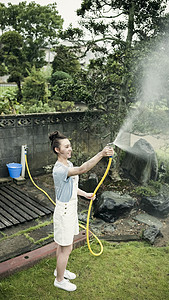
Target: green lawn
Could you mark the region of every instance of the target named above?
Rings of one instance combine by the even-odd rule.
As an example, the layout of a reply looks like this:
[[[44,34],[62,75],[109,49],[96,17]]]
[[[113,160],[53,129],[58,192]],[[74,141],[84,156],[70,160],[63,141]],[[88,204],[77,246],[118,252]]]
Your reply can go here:
[[[53,285],[54,278],[53,273],[55,266],[55,258],[46,259],[28,270],[17,273],[5,279],[1,280],[0,289],[1,300],[38,299],[50,300],[59,299],[86,300],[90,299],[99,300],[157,300],[165,300],[169,299],[169,247],[160,248],[156,248],[143,243],[134,242],[123,244],[112,244],[104,241],[104,251],[102,255],[98,257],[92,256],[89,252],[87,246],[79,248],[73,251],[69,260],[68,268],[77,274],[77,278],[73,281],[77,286],[76,292],[68,292],[55,288]],[[96,252],[97,250],[95,243],[91,246]]]

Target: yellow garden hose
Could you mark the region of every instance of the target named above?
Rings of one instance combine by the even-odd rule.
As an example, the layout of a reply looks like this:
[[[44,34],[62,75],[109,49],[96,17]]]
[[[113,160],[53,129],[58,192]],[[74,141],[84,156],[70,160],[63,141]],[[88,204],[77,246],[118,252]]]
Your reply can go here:
[[[100,245],[101,250],[99,251],[101,252],[97,253],[93,252],[90,246],[89,237],[89,222],[91,210],[92,205],[93,201],[93,199],[96,193],[106,177],[110,168],[112,160],[112,157],[109,157],[109,161],[105,172],[102,178],[95,189],[93,195],[92,194],[92,199],[90,201],[88,212],[86,228],[86,233],[87,243],[89,250],[94,256],[98,256],[102,254],[103,250],[103,246],[100,240],[92,233],[95,238],[96,238]]]
[[[112,157],[110,157],[109,160],[109,162],[106,170],[102,178],[99,183],[95,189],[90,202],[89,206],[87,219],[87,223],[86,227],[81,224],[79,224],[80,227],[86,230],[87,245],[88,245],[89,250],[94,256],[98,256],[102,254],[103,250],[103,246],[100,240],[99,239],[93,232],[89,231],[89,222],[91,210],[92,205],[93,201],[93,199],[96,193],[106,177],[110,168],[112,160]],[[30,179],[37,189],[38,189],[43,192],[54,205],[56,205],[54,201],[52,199],[47,193],[47,192],[42,189],[41,188],[37,186],[32,177],[29,168],[27,158],[27,153],[25,150],[25,162],[28,174],[30,178]],[[93,252],[90,246],[89,237],[89,232],[91,233],[98,242],[100,246],[100,252],[98,253]]]
[[[25,153],[25,161],[28,174],[32,182],[35,186],[36,188],[43,192],[54,205],[56,205],[54,201],[52,199],[46,192],[47,191],[45,191],[39,187],[37,186],[32,177],[30,173],[30,171],[28,165],[27,159],[27,155]]]

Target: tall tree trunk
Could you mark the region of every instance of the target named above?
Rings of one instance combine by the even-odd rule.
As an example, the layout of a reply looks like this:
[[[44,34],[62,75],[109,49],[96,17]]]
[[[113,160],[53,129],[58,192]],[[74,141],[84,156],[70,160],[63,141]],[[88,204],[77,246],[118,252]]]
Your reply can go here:
[[[134,32],[134,20],[135,8],[135,4],[133,0],[131,3],[131,5],[129,9],[128,21],[128,25],[127,27],[128,29],[126,41],[126,49],[129,49],[131,47],[132,39]]]
[[[18,103],[21,103],[22,97],[21,85],[21,81],[19,79],[16,83],[18,88],[17,99]]]
[[[122,81],[122,98],[126,105],[130,102],[130,99],[128,99],[128,80],[129,82],[128,73],[128,60],[131,53],[130,49],[131,49],[133,35],[134,33],[134,22],[135,8],[135,4],[133,0],[129,9],[128,19],[127,34],[126,43],[125,54],[125,58],[124,62],[125,70],[124,75]],[[124,103],[123,104],[124,106]]]

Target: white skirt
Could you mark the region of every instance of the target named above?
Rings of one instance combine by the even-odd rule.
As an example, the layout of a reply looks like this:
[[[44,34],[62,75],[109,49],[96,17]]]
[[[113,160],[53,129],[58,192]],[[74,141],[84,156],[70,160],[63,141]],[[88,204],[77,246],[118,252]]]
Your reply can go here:
[[[71,200],[68,202],[64,202],[56,201],[56,206],[54,212],[53,218],[54,230],[54,241],[58,244],[62,246],[67,246],[72,244],[73,243],[74,235],[80,234],[79,233],[78,215],[77,212],[77,201],[75,200]]]

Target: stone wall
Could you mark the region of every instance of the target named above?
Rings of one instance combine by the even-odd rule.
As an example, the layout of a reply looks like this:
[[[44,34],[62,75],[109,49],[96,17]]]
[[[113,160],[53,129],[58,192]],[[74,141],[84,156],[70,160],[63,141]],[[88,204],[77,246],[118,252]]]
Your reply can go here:
[[[21,160],[21,146],[26,144],[28,147],[28,161],[32,176],[39,175],[44,173],[44,167],[53,164],[56,159],[56,155],[52,152],[48,135],[55,130],[59,130],[65,134],[68,138],[72,138],[73,147],[78,148],[80,145],[84,152],[89,153],[97,152],[100,148],[100,142],[93,132],[89,134],[82,129],[82,123],[85,116],[85,112],[71,113],[52,113],[38,114],[16,115],[0,116],[0,178],[9,176],[6,164],[14,162],[19,164]],[[93,121],[99,118],[97,112],[93,114]]]

